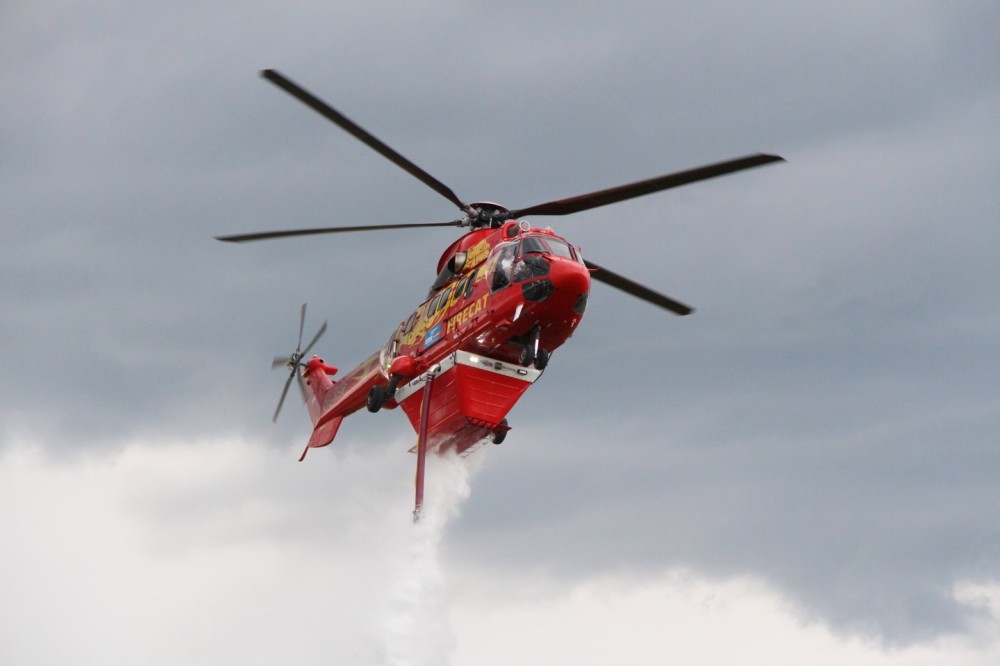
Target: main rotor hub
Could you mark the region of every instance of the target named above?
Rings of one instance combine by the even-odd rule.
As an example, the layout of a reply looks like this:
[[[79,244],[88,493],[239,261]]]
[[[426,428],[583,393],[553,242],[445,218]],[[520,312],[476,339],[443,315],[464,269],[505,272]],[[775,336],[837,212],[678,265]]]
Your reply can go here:
[[[506,220],[510,219],[510,210],[499,204],[492,202],[475,202],[468,205],[466,209],[468,214],[468,226],[473,230],[488,228],[499,228]]]

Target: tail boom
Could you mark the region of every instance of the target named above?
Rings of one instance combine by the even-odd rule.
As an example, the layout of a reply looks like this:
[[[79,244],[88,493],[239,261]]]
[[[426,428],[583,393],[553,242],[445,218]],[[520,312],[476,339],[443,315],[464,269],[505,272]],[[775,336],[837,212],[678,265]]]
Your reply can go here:
[[[368,393],[371,387],[385,380],[380,368],[379,357],[377,353],[337,381],[333,381],[330,376],[338,370],[326,364],[322,359],[315,357],[306,364],[302,374],[306,388],[306,405],[314,430],[300,460],[304,459],[308,449],[327,446],[333,441],[344,417],[360,409],[365,405]]]

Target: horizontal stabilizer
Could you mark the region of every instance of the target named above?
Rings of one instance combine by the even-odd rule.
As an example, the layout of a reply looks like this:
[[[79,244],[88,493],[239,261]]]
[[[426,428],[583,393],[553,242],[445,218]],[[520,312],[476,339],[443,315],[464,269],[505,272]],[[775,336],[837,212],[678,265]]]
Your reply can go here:
[[[320,448],[329,445],[334,439],[338,431],[344,417],[340,416],[330,420],[315,428],[310,439],[299,460],[301,462],[310,448]]]

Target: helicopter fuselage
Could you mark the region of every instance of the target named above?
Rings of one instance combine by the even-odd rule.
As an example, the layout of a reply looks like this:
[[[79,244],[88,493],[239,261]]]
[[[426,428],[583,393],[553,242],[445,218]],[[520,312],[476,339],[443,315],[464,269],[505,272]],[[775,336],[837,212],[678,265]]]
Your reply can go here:
[[[431,371],[437,379],[429,413],[427,446],[432,450],[456,449],[460,454],[490,437],[501,438],[507,429],[505,417],[527,388],[543,373],[551,353],[571,337],[585,312],[590,287],[590,274],[578,250],[549,229],[533,229],[526,222],[511,220],[498,227],[471,231],[450,246],[439,261],[439,275],[426,300],[392,332],[387,344],[338,381],[330,380],[331,368],[316,356],[303,367],[309,411],[316,427],[309,447],[326,446],[337,432],[328,425],[366,406],[372,411],[402,406],[416,431],[421,412],[420,394]]]

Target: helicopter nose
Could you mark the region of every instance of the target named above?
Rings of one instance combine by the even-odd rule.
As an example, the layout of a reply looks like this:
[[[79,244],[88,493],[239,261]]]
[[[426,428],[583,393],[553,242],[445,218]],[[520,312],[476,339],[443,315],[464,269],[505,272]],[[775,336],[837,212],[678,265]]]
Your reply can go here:
[[[589,293],[591,279],[589,272],[585,266],[575,261],[566,259],[552,262],[550,276],[554,289],[554,296],[560,300],[572,306],[576,304]]]

